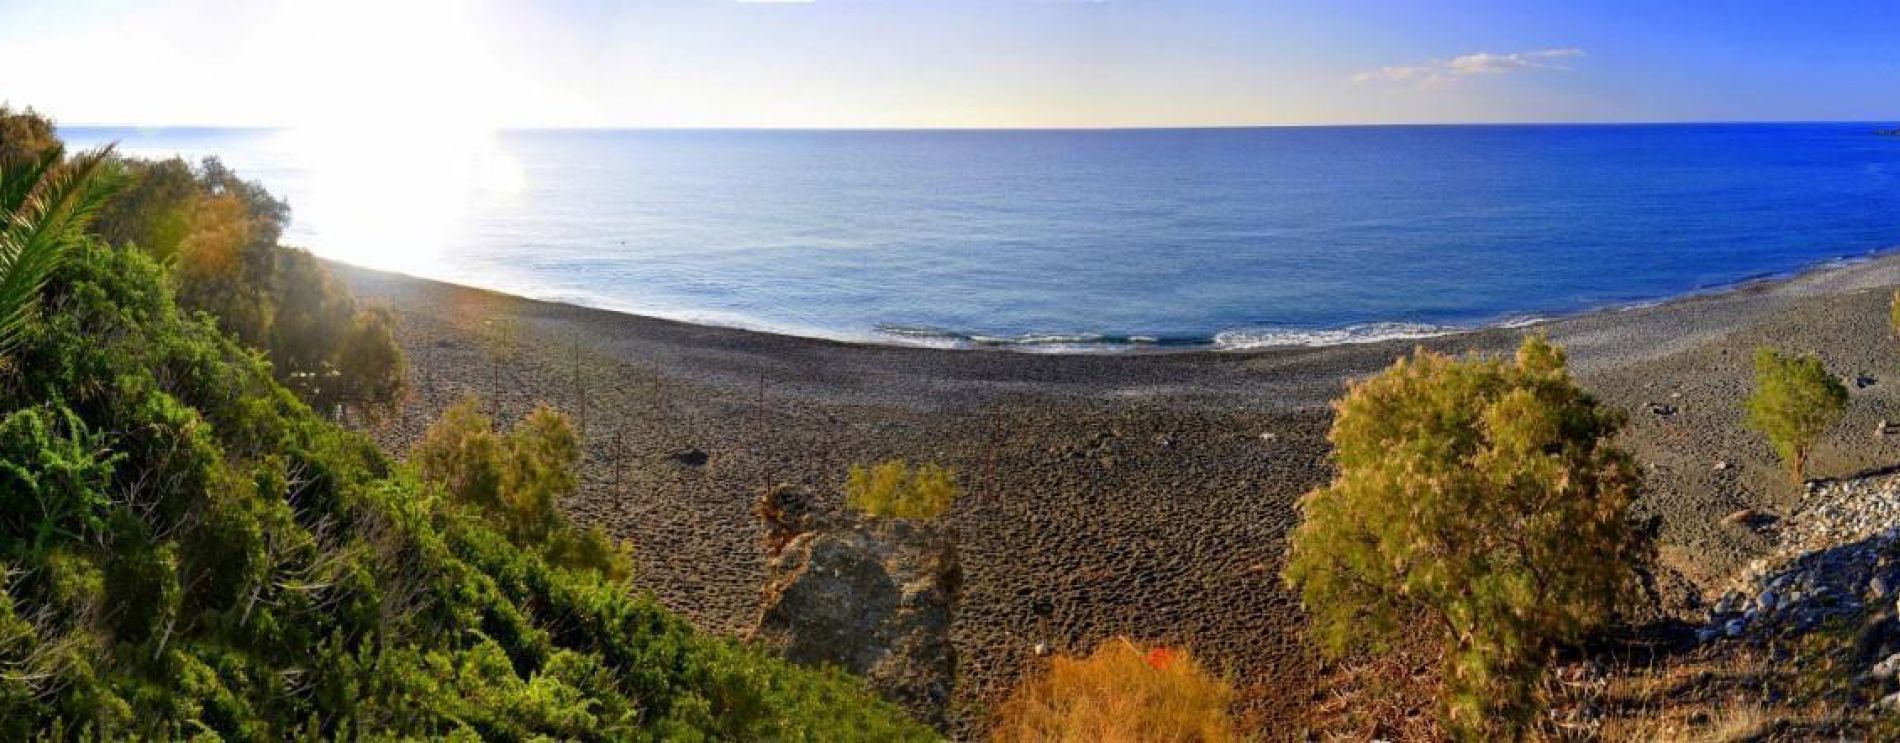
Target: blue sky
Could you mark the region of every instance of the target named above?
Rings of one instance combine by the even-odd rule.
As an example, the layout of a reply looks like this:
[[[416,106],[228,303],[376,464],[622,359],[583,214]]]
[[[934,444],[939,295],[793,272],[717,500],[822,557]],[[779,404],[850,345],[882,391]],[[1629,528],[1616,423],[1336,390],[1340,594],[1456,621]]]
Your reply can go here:
[[[70,123],[305,125],[362,118],[429,123],[450,119],[487,126],[766,126],[805,127],[1124,126],[1533,121],[1879,120],[1900,118],[1900,4],[1889,2],[1278,2],[1266,0],[822,0],[803,2],[720,0],[467,0],[0,0],[0,99],[42,108]]]

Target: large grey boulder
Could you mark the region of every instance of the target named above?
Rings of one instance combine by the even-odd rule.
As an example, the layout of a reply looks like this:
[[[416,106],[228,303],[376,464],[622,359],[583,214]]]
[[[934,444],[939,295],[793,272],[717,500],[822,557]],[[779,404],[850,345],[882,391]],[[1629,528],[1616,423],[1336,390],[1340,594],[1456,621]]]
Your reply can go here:
[[[761,615],[751,637],[793,661],[814,666],[833,665],[866,678],[878,692],[925,721],[942,728],[955,677],[955,652],[950,640],[950,624],[961,587],[961,571],[951,533],[936,523],[884,518],[815,517],[797,492],[777,487],[763,498],[758,511],[767,524],[768,576]]]

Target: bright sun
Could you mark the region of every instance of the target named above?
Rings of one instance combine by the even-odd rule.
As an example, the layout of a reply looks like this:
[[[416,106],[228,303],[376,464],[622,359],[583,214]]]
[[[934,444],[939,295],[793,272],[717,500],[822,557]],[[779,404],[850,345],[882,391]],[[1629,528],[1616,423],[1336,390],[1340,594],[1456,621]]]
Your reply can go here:
[[[497,200],[514,198],[522,188],[521,166],[503,148],[496,129],[504,103],[488,84],[498,73],[465,3],[442,0],[285,0],[276,7],[268,37],[291,47],[279,50],[278,58],[301,61],[285,70],[286,84],[299,92],[293,127],[284,131],[275,144],[286,164],[308,173],[308,188],[296,206],[301,221],[312,226],[309,247],[323,256],[378,268],[423,272],[450,260],[471,216]]]
[[[355,264],[414,273],[427,273],[440,268],[440,262],[451,259],[471,219],[483,208],[518,195],[523,185],[519,163],[503,149],[495,131],[470,128],[437,128],[424,124],[396,124],[372,132],[348,127],[302,127],[282,132],[279,142],[286,157],[307,173],[306,190],[296,208],[300,220],[314,227],[308,238],[318,254]]]

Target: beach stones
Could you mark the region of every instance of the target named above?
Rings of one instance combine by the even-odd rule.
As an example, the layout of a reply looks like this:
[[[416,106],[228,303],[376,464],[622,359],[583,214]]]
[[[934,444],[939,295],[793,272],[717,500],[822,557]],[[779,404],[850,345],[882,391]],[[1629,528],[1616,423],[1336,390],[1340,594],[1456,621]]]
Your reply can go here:
[[[1900,653],[1894,653],[1874,665],[1868,672],[1868,677],[1877,680],[1888,680],[1900,675]]]

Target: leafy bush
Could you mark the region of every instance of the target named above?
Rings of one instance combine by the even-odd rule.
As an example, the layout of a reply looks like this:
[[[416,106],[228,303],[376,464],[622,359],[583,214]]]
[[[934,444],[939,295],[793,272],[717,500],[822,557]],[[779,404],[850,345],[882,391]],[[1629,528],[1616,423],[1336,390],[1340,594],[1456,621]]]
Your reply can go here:
[[[1301,595],[1321,648],[1334,658],[1361,649],[1383,650],[1399,638],[1429,632],[1446,643],[1444,716],[1448,727],[1465,738],[1518,736],[1537,710],[1534,688],[1552,644],[1573,642],[1604,623],[1636,584],[1636,569],[1650,558],[1649,539],[1628,517],[1639,479],[1630,458],[1609,443],[1621,420],[1571,383],[1562,351],[1535,337],[1526,340],[1511,363],[1486,359],[1460,361],[1421,349],[1373,378],[1354,384],[1339,402],[1330,435],[1337,471],[1332,483],[1303,497],[1284,577]]]
[[[570,525],[558,509],[558,501],[578,488],[576,470],[580,457],[579,443],[565,415],[545,406],[535,409],[505,437],[497,433],[472,396],[450,407],[428,431],[411,456],[425,481],[440,487],[455,501],[474,507],[516,544],[529,548],[542,547],[544,556],[560,565],[599,570],[615,581],[630,577],[632,561],[629,551],[596,528],[583,530]]]
[[[1100,741],[1208,743],[1240,739],[1227,709],[1235,697],[1230,684],[1206,671],[1188,652],[1161,647],[1143,648],[1122,637],[1102,643],[1087,659],[1056,657],[1045,671],[1025,679],[1001,708],[995,741]]]
[[[959,493],[953,470],[933,464],[925,464],[912,468],[907,461],[892,460],[871,466],[853,466],[849,471],[846,485],[847,505],[861,513],[869,516],[911,519],[934,519],[946,514]]]
[[[1802,482],[1809,453],[1818,437],[1837,422],[1844,411],[1848,396],[1845,386],[1827,372],[1819,358],[1812,355],[1785,355],[1771,348],[1759,348],[1755,355],[1756,387],[1746,402],[1746,422],[1749,428],[1763,434],[1786,464],[1794,481]]]

